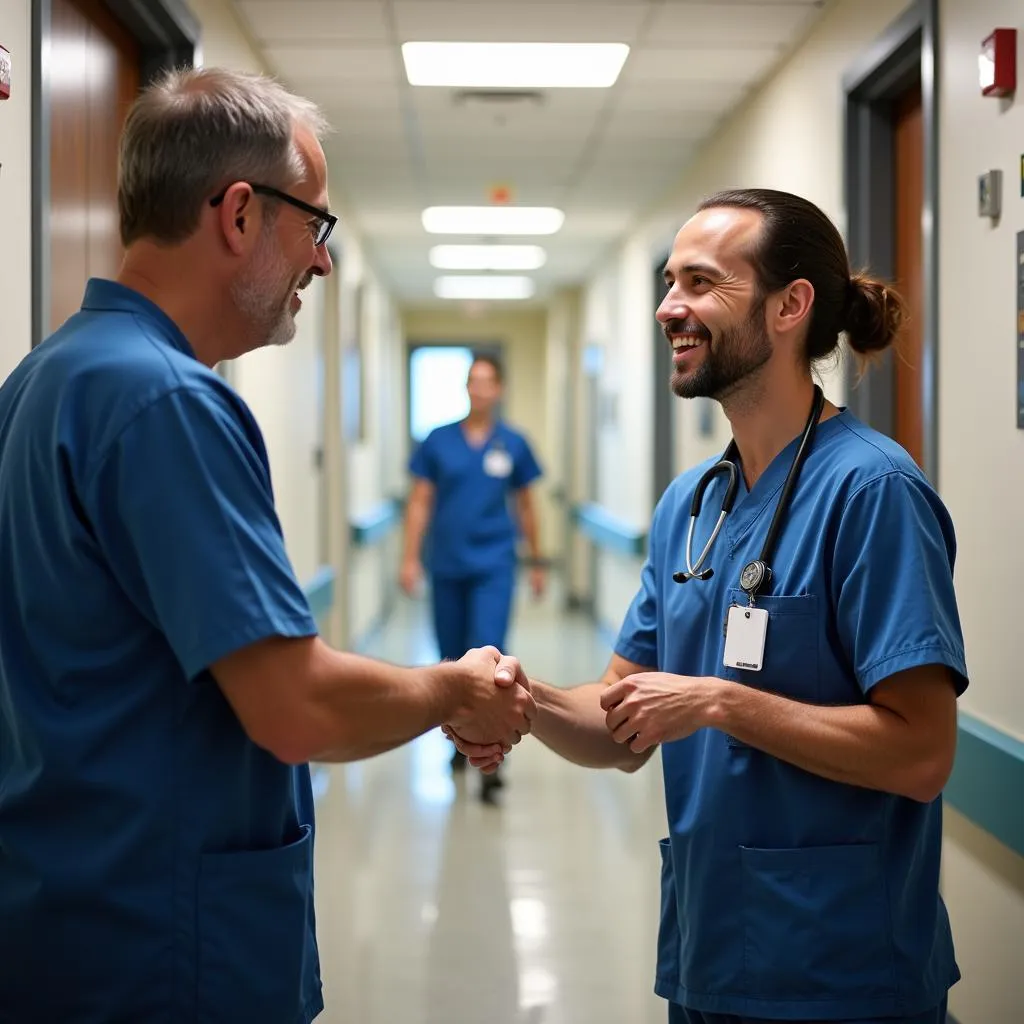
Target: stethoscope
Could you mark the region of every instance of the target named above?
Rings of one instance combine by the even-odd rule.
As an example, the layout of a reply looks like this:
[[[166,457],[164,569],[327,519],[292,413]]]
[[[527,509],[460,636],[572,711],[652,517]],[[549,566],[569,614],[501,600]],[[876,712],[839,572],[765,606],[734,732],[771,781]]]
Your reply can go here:
[[[715,572],[711,567],[702,568],[727,516],[731,512],[739,484],[738,449],[734,439],[727,448],[721,460],[712,466],[699,480],[691,501],[690,520],[686,545],[686,557],[687,571],[676,571],[672,577],[675,582],[684,583],[691,579],[708,580]],[[772,576],[769,559],[781,527],[783,517],[788,509],[797,478],[810,450],[816,427],[824,407],[824,396],[820,387],[815,385],[813,403],[795,456],[786,479],[762,549],[758,558],[746,564],[740,573],[740,586],[752,603],[756,595],[770,583]],[[700,513],[704,492],[716,477],[723,474],[727,476],[728,481],[719,516],[710,538],[694,565],[692,559],[692,547],[695,525]]]

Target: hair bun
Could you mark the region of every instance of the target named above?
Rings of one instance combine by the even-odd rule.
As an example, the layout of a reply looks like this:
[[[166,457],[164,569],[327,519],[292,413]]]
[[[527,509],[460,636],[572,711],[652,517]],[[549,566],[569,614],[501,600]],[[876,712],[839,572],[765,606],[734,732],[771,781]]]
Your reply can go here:
[[[887,284],[864,274],[855,273],[850,280],[845,329],[850,347],[858,353],[865,354],[882,351],[892,345],[902,330],[906,320],[906,308],[902,297]]]

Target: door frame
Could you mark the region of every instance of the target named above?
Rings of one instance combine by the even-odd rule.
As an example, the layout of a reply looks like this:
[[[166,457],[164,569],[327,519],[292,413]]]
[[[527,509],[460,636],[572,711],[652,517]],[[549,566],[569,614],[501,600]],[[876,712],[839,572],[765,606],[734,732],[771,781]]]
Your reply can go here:
[[[51,0],[33,0],[31,7],[32,96],[31,111],[31,155],[32,177],[31,212],[31,347],[40,344],[49,332],[50,300],[50,145],[52,8]],[[200,37],[201,25],[183,0],[104,0],[105,5],[140,46],[140,82],[144,85],[166,68],[193,66]]]
[[[652,318],[652,343],[654,347],[654,382],[652,432],[653,463],[652,468],[652,509],[656,507],[663,494],[676,475],[675,457],[676,441],[674,403],[670,385],[673,366],[671,349],[667,343],[662,326],[656,318]],[[664,269],[672,253],[667,253],[653,265],[653,309],[657,311],[668,290],[664,277]]]
[[[938,0],[914,0],[903,14],[871,45],[844,75],[845,113],[845,187],[848,251],[854,269],[869,267],[874,274],[890,280],[894,273],[894,163],[891,102],[919,75],[922,93],[924,194],[922,270],[923,274],[921,398],[923,437],[923,469],[934,485],[938,483],[938,279],[939,255],[937,47]],[[891,437],[894,427],[895,376],[892,352],[888,352],[858,380],[857,367],[847,364],[848,403],[855,416]]]

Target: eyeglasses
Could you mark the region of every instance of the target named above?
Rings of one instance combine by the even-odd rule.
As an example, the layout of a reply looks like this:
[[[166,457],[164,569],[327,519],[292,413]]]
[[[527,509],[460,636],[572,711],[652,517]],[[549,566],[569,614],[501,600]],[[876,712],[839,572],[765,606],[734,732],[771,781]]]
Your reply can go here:
[[[253,192],[280,200],[318,218],[314,236],[314,245],[318,247],[323,246],[327,241],[337,222],[338,218],[327,211],[307,203],[273,187],[250,183]],[[219,194],[210,200],[210,205],[215,207],[221,203],[225,197],[228,185]]]

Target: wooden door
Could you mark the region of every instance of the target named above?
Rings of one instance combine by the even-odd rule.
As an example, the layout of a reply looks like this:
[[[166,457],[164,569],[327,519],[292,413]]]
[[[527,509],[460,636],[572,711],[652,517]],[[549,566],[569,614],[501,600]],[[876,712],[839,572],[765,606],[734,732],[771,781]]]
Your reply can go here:
[[[138,45],[100,0],[52,0],[51,31],[50,286],[51,286],[50,331],[79,309],[86,281],[90,276],[112,277],[117,274],[123,254],[119,239],[117,205],[117,161],[119,133],[128,109],[139,88],[140,53]]]
[[[908,304],[909,322],[894,352],[894,437],[919,464],[923,465],[924,448],[923,427],[923,268],[924,155],[921,88],[919,82],[894,103],[894,189],[895,201],[894,268],[895,283]]]

